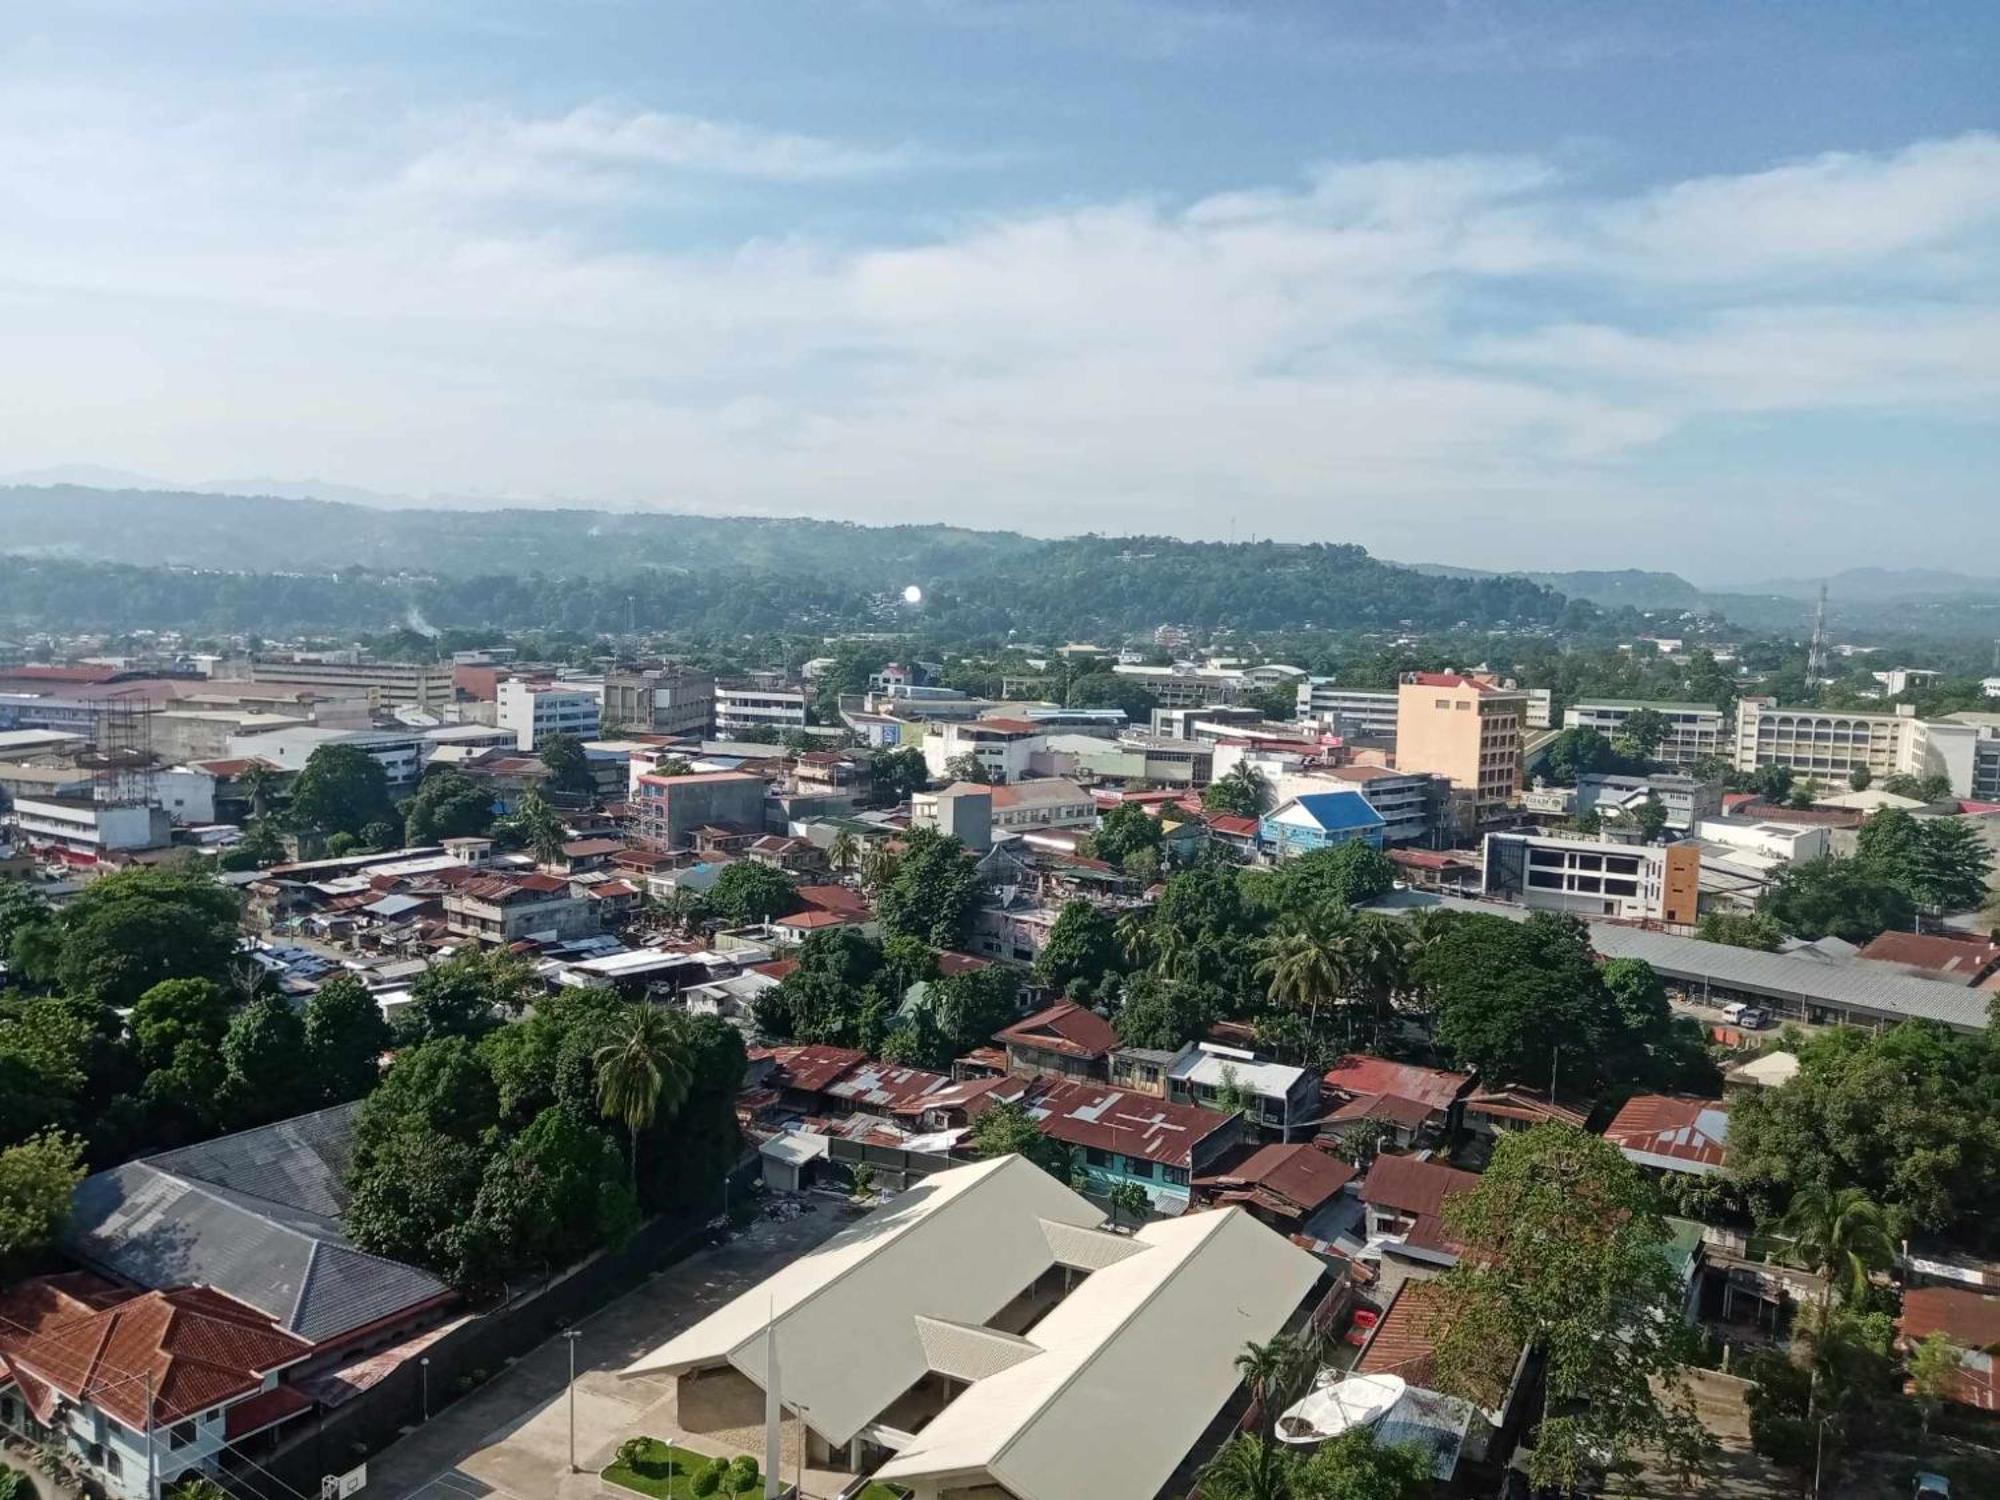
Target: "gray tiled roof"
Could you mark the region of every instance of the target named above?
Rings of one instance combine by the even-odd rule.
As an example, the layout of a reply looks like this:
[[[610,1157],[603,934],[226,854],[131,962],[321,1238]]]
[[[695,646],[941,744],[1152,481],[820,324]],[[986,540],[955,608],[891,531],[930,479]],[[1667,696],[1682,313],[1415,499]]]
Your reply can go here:
[[[449,1288],[426,1271],[354,1249],[339,1222],[355,1106],[348,1105],[131,1162],[89,1177],[77,1189],[63,1246],[76,1260],[148,1290],[188,1284],[206,1284],[254,1306],[300,1337],[320,1343],[440,1296]]]

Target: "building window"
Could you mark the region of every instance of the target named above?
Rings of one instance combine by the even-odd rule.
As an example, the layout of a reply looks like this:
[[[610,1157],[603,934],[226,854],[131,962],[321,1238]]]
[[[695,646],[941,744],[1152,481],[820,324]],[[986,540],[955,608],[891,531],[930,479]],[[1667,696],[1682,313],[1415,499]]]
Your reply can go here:
[[[1113,1158],[1112,1153],[1102,1149],[1093,1147],[1085,1148],[1085,1161],[1090,1167],[1107,1168],[1111,1166]]]
[[[177,1451],[191,1445],[196,1441],[197,1429],[195,1421],[189,1420],[177,1424],[170,1428],[167,1435],[169,1451]]]
[[[1128,1157],[1125,1160],[1126,1174],[1133,1177],[1150,1180],[1154,1175],[1154,1164],[1146,1159]]]

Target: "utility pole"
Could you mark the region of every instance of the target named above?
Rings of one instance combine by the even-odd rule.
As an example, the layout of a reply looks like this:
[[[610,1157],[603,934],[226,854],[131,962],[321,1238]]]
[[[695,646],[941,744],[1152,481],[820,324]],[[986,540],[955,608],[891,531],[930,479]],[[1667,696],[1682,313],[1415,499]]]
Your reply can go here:
[[[575,1427],[575,1363],[576,1341],[580,1336],[580,1329],[571,1328],[565,1330],[563,1335],[568,1345],[569,1363],[568,1404],[568,1421],[569,1473],[577,1474]]]

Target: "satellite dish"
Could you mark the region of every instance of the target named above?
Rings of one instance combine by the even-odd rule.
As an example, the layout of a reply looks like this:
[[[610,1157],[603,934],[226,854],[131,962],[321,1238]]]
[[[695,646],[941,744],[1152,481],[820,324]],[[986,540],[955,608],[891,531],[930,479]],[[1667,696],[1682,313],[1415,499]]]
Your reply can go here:
[[[1275,1427],[1278,1440],[1293,1445],[1315,1444],[1334,1438],[1347,1431],[1379,1421],[1402,1398],[1407,1387],[1403,1377],[1389,1374],[1349,1377],[1315,1389],[1281,1415]]]
[[[919,586],[913,584],[906,587],[902,593],[903,600],[906,604],[914,606],[920,604],[923,598],[923,592]]]

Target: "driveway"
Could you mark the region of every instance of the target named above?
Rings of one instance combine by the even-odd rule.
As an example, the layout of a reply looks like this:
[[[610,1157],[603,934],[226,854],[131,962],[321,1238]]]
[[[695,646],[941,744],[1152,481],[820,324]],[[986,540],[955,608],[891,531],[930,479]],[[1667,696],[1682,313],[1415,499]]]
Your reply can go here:
[[[813,1211],[790,1221],[759,1220],[727,1244],[688,1256],[583,1322],[576,1344],[575,1449],[580,1475],[569,1474],[568,1349],[560,1336],[534,1349],[496,1377],[369,1461],[368,1493],[436,1500],[572,1500],[608,1493],[596,1475],[624,1439],[640,1431],[642,1414],[671,1393],[672,1381],[662,1378],[621,1379],[616,1372],[831,1235],[849,1221],[831,1199],[818,1198]]]

